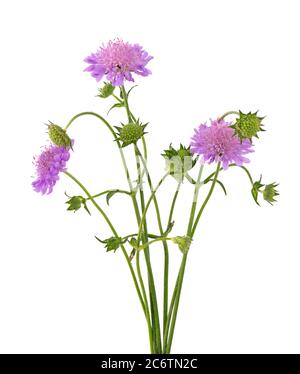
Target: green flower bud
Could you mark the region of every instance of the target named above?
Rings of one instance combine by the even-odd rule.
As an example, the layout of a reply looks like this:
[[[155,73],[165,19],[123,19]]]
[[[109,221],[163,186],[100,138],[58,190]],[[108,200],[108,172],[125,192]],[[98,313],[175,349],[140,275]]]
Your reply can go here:
[[[276,187],[279,185],[275,183],[273,183],[271,184],[266,185],[263,191],[263,198],[272,205],[274,204],[272,203],[278,201],[274,199],[274,198],[279,195],[278,191],[276,189]]]
[[[118,131],[118,136],[119,134],[118,140],[122,142],[122,147],[125,147],[131,144],[136,144],[138,140],[142,138],[145,134],[144,130],[147,125],[148,124],[143,125],[139,123],[139,121],[136,123],[129,123],[120,127],[116,127]]]
[[[80,196],[75,196],[71,197],[67,195],[70,199],[65,203],[70,205],[69,206],[67,209],[67,210],[76,212],[78,210],[83,206],[86,211],[87,211],[90,216],[91,214],[86,204],[86,200],[84,197]]]
[[[99,88],[99,92],[97,96],[101,98],[106,98],[112,95],[114,91],[115,87],[109,82],[105,82],[103,87],[101,88]]]
[[[102,241],[96,235],[95,237],[100,243],[105,244],[106,252],[112,251],[116,252],[116,251],[120,246],[123,242],[122,238],[116,237],[111,237]]]
[[[178,181],[182,180],[187,172],[194,167],[195,163],[196,163],[197,159],[193,159],[193,156],[190,150],[190,147],[185,147],[180,143],[180,148],[177,150],[172,147],[172,145],[169,146],[169,149],[165,150],[162,155],[165,159],[166,165],[166,170]]]
[[[186,236],[178,236],[173,238],[172,239],[173,243],[177,244],[179,248],[182,253],[187,253],[190,247],[192,240],[190,237]]]
[[[59,126],[54,124],[51,121],[48,126],[48,132],[50,140],[56,145],[59,146],[67,147],[71,148],[72,145],[71,140],[64,129]]]
[[[235,130],[235,134],[238,135],[241,141],[244,139],[249,139],[251,142],[253,137],[259,138],[258,137],[257,133],[260,131],[266,131],[261,127],[263,126],[261,122],[265,118],[263,117],[258,117],[257,114],[258,112],[245,114],[240,111],[239,112],[239,118],[237,118],[235,124],[231,126]]]

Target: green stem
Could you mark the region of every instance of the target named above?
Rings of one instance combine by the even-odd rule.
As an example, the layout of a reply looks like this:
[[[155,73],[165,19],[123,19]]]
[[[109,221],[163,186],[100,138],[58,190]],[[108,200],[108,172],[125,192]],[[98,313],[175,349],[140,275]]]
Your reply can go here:
[[[167,353],[168,345],[167,347],[168,342],[168,338],[169,330],[170,325],[176,298],[180,281],[180,278],[183,267],[183,263],[182,261],[180,268],[177,279],[174,289],[170,306],[166,322],[166,328],[164,332],[164,353]],[[195,214],[198,197],[199,191],[201,184],[201,179],[203,171],[204,166],[202,165],[201,164],[199,171],[197,180],[195,183],[192,205],[191,209],[189,222],[187,232],[187,237],[188,235],[189,237],[192,224]],[[184,262],[185,263],[186,259]]]
[[[128,120],[128,122],[131,122],[132,120],[132,118],[128,103],[128,99],[126,91],[124,85],[122,85],[121,88],[122,96],[124,103],[127,114]]]
[[[229,115],[239,115],[239,112],[235,111],[229,111],[225,113],[220,117],[219,116],[218,120],[222,120]]]
[[[249,171],[245,166],[240,166],[235,164],[231,164],[227,167],[238,167],[244,170],[246,173],[249,179],[251,184],[253,185],[254,183],[251,175]],[[205,184],[208,183],[215,174],[217,172],[213,172],[201,183]],[[219,171],[225,170],[221,167]]]
[[[145,244],[142,245],[137,248],[138,251],[142,250],[149,247],[151,244],[161,241],[172,241],[173,239],[174,238],[165,237],[161,237],[156,239],[155,239],[145,243]]]
[[[93,198],[92,196],[83,184],[69,172],[65,170],[64,174],[66,175],[70,178],[84,191],[87,196],[91,201],[97,210],[98,210],[105,220],[112,232],[115,237],[119,237],[113,225],[108,217],[102,209]],[[121,243],[121,248],[124,255],[127,263],[129,267],[134,283],[138,296],[145,314],[145,307],[141,293],[138,284],[132,265],[129,259],[129,257],[124,246]]]
[[[72,123],[78,118],[82,116],[90,115],[95,117],[101,120],[106,126],[112,134],[115,140],[119,150],[122,162],[125,172],[130,191],[134,209],[137,221],[139,224],[140,216],[139,210],[131,180],[124,153],[116,134],[113,128],[103,117],[98,114],[94,112],[86,111],[88,112],[82,112],[72,117],[66,126],[65,131],[69,128]],[[148,328],[151,332],[151,324],[149,314],[149,310],[148,306],[147,299],[140,299],[140,301],[143,302],[143,309],[147,320]],[[123,245],[122,249],[134,278],[135,287],[138,287],[136,277],[131,264],[130,259]],[[150,341],[151,353],[153,350],[152,335],[149,331],[149,337]],[[97,204],[93,199],[91,195],[88,195],[88,198],[92,201],[94,205]],[[139,298],[141,294],[139,287],[138,290]],[[83,186],[80,183],[81,189]]]
[[[188,252],[183,255],[181,266],[178,277],[178,283],[174,308],[168,341],[166,351],[166,353],[170,353],[174,332],[177,317],[178,309],[181,293],[183,281],[187,258]],[[197,201],[193,201],[190,218],[188,227],[187,232],[187,236],[193,238],[196,229],[199,221],[206,206],[213,192],[217,180],[218,174],[220,170],[220,161],[217,166],[213,181],[211,185],[210,189],[202,205],[196,218],[194,224],[191,216],[195,216],[195,208]],[[198,197],[199,187],[197,192],[195,189],[194,197]],[[201,185],[200,184],[200,179],[197,184]]]
[[[119,103],[123,103],[123,102],[117,95],[113,94],[112,95]]]
[[[191,237],[193,237],[200,219],[205,208],[213,192],[217,179],[220,169],[220,161],[217,166],[217,168],[208,194],[201,207],[193,225],[191,232]]]
[[[88,115],[93,116],[101,120],[109,130],[112,134],[115,139],[117,139],[117,136],[112,126],[100,115],[94,112],[90,111],[85,111],[87,112],[83,112],[79,113],[72,117],[65,127],[64,130],[67,131],[67,130],[74,121],[79,117]]]
[[[158,308],[157,303],[155,287],[153,275],[150,258],[149,252],[147,247],[144,252],[145,256],[148,274],[149,281],[150,301],[151,308],[152,314],[153,328],[153,332],[152,336],[153,340],[154,353],[161,353],[161,343],[159,321]],[[130,111],[128,103],[128,99],[126,91],[124,87],[125,86],[121,86],[122,98],[123,98],[126,111],[129,123],[131,122],[133,117]],[[144,204],[144,196],[143,191],[140,187],[141,208],[143,213],[145,207]],[[147,225],[145,220],[144,227],[143,242],[147,242]],[[133,201],[136,206],[135,210],[139,209],[138,208],[135,196],[133,196]],[[147,151],[144,143],[143,142],[145,155],[147,156]],[[138,226],[140,224],[140,216],[137,215]],[[141,174],[139,173],[139,185],[141,182]],[[140,167],[137,162],[138,172],[140,171]]]
[[[170,173],[166,173],[161,179],[154,190],[152,192],[148,200],[142,215],[139,227],[137,239],[138,244],[139,244],[141,237],[144,223],[146,219],[146,215],[150,205],[157,191],[169,174]]]
[[[94,199],[101,196],[109,193],[110,192],[113,190],[105,190],[107,191],[104,191],[95,195],[92,196],[93,200]],[[117,192],[122,193],[129,195],[131,195],[131,192],[126,191],[124,190],[116,189],[112,191],[114,191],[117,193]],[[90,200],[90,198],[86,198],[85,200]]]
[[[177,200],[181,185],[182,185],[182,182],[180,181],[177,186],[172,202],[170,210],[169,215],[167,226],[168,227],[172,221],[173,217],[174,210],[175,206]]]
[[[149,285],[150,303],[151,308],[152,312],[152,323],[153,335],[155,338],[155,353],[161,353],[160,329],[159,324],[159,318],[157,302],[155,285],[151,262],[150,258],[149,247],[145,245],[144,255],[145,255],[146,264],[147,268]],[[135,148],[135,153],[136,161],[138,176],[138,189],[139,187],[141,205],[142,215],[145,216],[145,202],[143,188],[143,182],[142,178],[141,167],[138,155]],[[139,226],[143,229],[142,240],[143,244],[146,244],[148,241],[148,236],[147,223],[145,218],[143,221],[140,219]]]
[[[168,331],[169,327],[168,320],[168,303],[169,289],[168,285],[169,275],[169,255],[168,251],[164,251],[164,280],[163,313],[163,351],[164,353],[165,341],[165,336],[167,336]],[[169,227],[172,221],[175,206],[182,182],[180,181],[177,186],[172,202],[170,210],[169,215],[167,226],[167,228]],[[172,310],[173,310],[174,300],[173,296],[171,302],[170,306],[170,310]],[[172,315],[172,311],[171,312]]]
[[[198,177],[195,186],[193,198],[190,215],[187,231],[187,236],[191,236],[191,232],[192,226],[194,220],[197,204],[199,194],[199,190],[201,185],[201,180],[204,167],[204,165],[201,165],[200,167]]]
[[[153,345],[153,334],[150,317],[147,294],[146,292],[144,283],[140,267],[140,255],[139,251],[137,251],[136,256],[136,263],[138,278],[140,283],[144,301],[145,305],[145,312],[147,321],[149,338],[150,342],[150,349],[151,353],[155,353],[155,348]]]

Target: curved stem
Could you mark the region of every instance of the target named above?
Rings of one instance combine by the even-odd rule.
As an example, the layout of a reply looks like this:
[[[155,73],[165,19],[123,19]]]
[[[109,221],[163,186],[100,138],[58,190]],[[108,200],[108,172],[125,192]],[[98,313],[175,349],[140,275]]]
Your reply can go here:
[[[176,189],[172,202],[169,214],[168,220],[167,227],[171,224],[173,217],[174,210],[175,206],[178,196],[182,182],[180,181],[177,186]]]
[[[90,111],[85,111],[87,112],[83,112],[79,113],[72,117],[65,127],[64,130],[67,131],[67,130],[74,121],[79,117],[88,115],[93,116],[101,120],[109,130],[112,134],[115,139],[117,139],[117,136],[112,126],[100,115],[94,112]]]
[[[66,175],[70,178],[84,191],[87,196],[91,201],[97,210],[98,210],[105,220],[112,232],[115,237],[119,237],[119,236],[110,220],[103,210],[102,209],[93,198],[92,196],[83,184],[76,178],[70,173],[67,170],[63,173]],[[146,311],[146,308],[144,302],[133,268],[128,255],[125,248],[123,244],[121,244],[121,249],[124,255],[132,276],[135,287],[141,304],[147,321],[148,327],[148,329],[151,329],[151,326],[149,316]],[[152,348],[152,343],[150,340],[150,345]],[[151,339],[150,337],[149,335],[149,339]]]
[[[227,167],[239,167],[245,171],[252,185],[254,184],[252,177],[248,169],[244,166],[243,165],[241,166],[235,164],[231,164]],[[215,174],[217,172],[214,172],[210,174],[202,183],[204,184],[208,183]],[[225,170],[221,167],[219,171],[219,172],[223,170]]]
[[[93,200],[94,199],[101,196],[109,193],[110,192],[113,190],[105,190],[107,191],[104,191],[95,195],[92,196]],[[122,193],[129,195],[131,195],[131,192],[126,191],[124,190],[116,189],[112,191],[114,191],[117,193],[117,192]],[[86,200],[90,200],[90,198],[86,198],[85,200],[88,201]]]
[[[231,115],[239,115],[239,112],[235,111],[229,111],[225,113],[220,117],[219,116],[218,120],[223,120],[226,116]]]
[[[166,237],[161,237],[156,239],[155,239],[145,243],[145,244],[142,245],[137,248],[138,251],[142,250],[149,247],[150,245],[160,241],[172,241],[173,239],[174,238]]]

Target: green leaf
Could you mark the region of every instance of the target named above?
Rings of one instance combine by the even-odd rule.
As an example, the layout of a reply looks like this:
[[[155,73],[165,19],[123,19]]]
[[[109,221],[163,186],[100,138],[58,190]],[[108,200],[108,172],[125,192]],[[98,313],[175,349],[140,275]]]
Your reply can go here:
[[[107,193],[106,198],[107,205],[109,205],[109,202],[112,197],[117,193],[121,193],[129,195],[131,195],[131,193],[126,191],[122,191],[122,190],[117,189],[115,190],[111,190]]]
[[[227,195],[227,193],[226,189],[224,185],[221,181],[217,180],[216,179],[216,183],[218,183],[222,189],[225,195]],[[213,182],[213,179],[208,179],[208,180],[203,183],[205,184],[209,182]]]
[[[127,93],[127,97],[129,97],[129,95],[134,88],[139,86],[137,85],[135,85],[131,87]]]
[[[116,103],[108,110],[107,115],[111,112],[110,111],[114,109],[115,108],[120,108],[124,107],[124,102],[120,103]]]
[[[260,192],[260,189],[265,185],[261,183],[262,177],[261,175],[259,181],[254,182],[252,187],[251,192],[253,198],[256,204],[260,206],[259,202],[258,201],[258,192]]]

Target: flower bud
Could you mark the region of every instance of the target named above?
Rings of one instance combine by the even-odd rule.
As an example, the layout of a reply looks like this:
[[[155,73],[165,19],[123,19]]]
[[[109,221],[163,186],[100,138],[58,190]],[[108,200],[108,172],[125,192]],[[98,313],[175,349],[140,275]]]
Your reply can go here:
[[[103,240],[99,239],[96,235],[95,237],[100,243],[105,244],[106,252],[112,251],[116,252],[116,251],[123,243],[122,238],[116,237],[111,237],[107,239]]]
[[[178,246],[180,250],[183,254],[188,252],[189,249],[191,244],[192,240],[190,237],[186,236],[178,236],[173,238],[172,239],[173,243],[178,245]]]
[[[276,189],[276,187],[279,185],[275,183],[270,184],[266,185],[263,191],[263,198],[272,205],[274,205],[271,203],[278,201],[274,199],[274,198],[279,195],[278,191]]]
[[[145,134],[144,130],[147,125],[148,124],[143,125],[139,123],[140,122],[134,123],[133,122],[122,126],[123,127],[116,127],[118,131],[118,136],[119,134],[118,140],[122,142],[122,147],[125,147],[131,144],[136,144],[138,140],[142,138]]]
[[[178,181],[182,180],[188,171],[193,168],[197,160],[198,159],[193,159],[193,156],[190,150],[190,147],[185,147],[180,143],[180,148],[177,150],[172,147],[172,145],[169,146],[169,149],[165,150],[162,155],[165,159],[166,163],[166,170]]]
[[[106,98],[112,95],[114,91],[115,87],[109,82],[105,82],[103,87],[101,88],[99,88],[99,94],[97,96],[101,98]]]
[[[64,129],[59,126],[54,124],[50,122],[50,124],[48,126],[48,131],[49,137],[52,142],[53,143],[58,146],[62,146],[66,148],[71,148],[72,146],[72,142],[71,140]]]
[[[240,111],[239,112],[239,118],[237,118],[235,124],[231,127],[235,130],[235,134],[239,137],[241,141],[245,139],[249,139],[251,142],[253,137],[259,138],[258,137],[257,133],[260,131],[266,131],[261,127],[263,126],[261,122],[265,118],[263,117],[259,117],[257,116],[257,112],[253,113],[249,112],[248,114],[245,114]]]

